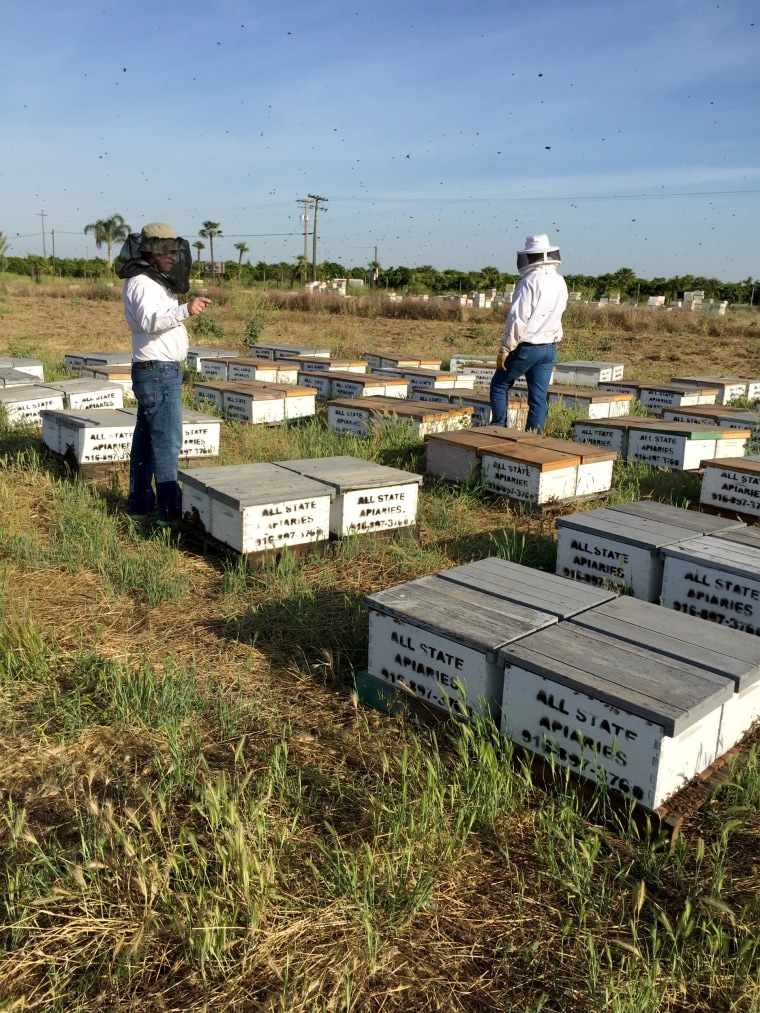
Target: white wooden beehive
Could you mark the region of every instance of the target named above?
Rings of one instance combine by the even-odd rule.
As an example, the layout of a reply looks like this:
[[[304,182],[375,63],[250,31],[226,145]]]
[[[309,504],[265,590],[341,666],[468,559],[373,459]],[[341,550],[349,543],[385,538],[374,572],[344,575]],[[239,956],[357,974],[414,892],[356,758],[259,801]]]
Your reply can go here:
[[[683,407],[702,404],[712,404],[716,402],[718,392],[716,388],[698,387],[687,385],[665,384],[653,384],[641,383],[639,399],[648,411],[656,411],[666,407]]]
[[[760,461],[739,457],[705,462],[700,495],[700,503],[724,510],[733,510],[753,518],[760,518]]]
[[[223,411],[223,398],[224,390],[228,385],[222,382],[212,381],[195,381],[193,385],[194,393],[194,398],[196,407],[201,407],[205,405],[211,405],[219,411]]]
[[[716,752],[720,756],[740,740],[760,715],[760,641],[746,633],[706,624],[699,619],[632,598],[623,596],[574,617],[574,622],[624,641],[645,646],[650,650],[667,658],[674,658],[731,680],[734,686],[734,694],[724,703]]]
[[[555,364],[554,383],[561,384],[591,386],[598,386],[601,382],[622,380],[624,372],[624,364],[617,362],[601,362],[586,360],[572,360]]]
[[[371,428],[387,425],[408,425],[420,439],[433,432],[439,432],[470,427],[472,409],[465,406],[437,405],[379,396],[359,399],[339,400],[328,403],[328,428],[337,432],[347,432],[362,436],[367,435]]]
[[[13,369],[27,374],[41,381],[44,379],[44,365],[42,360],[30,358],[16,357],[0,357],[0,369]]]
[[[106,352],[85,353],[82,368],[98,367],[110,367],[116,369],[120,368],[130,370],[132,363],[132,356],[130,351],[110,351]]]
[[[131,366],[112,366],[86,365],[82,366],[81,377],[90,377],[103,382],[111,383],[115,383],[122,387],[124,395],[130,397],[134,397],[132,385]]]
[[[557,575],[603,587],[626,589],[635,597],[650,602],[658,601],[662,590],[664,548],[696,533],[702,534],[738,526],[739,522],[649,501],[621,504],[557,518]]]
[[[130,455],[135,422],[134,416],[120,409],[91,409],[87,410],[72,410],[46,411],[43,415],[43,440],[50,449],[62,455],[71,452],[79,464],[107,463],[127,460]]]
[[[47,410],[63,409],[63,393],[44,387],[28,383],[23,385],[13,385],[5,387],[0,387],[0,404],[3,408],[7,419],[10,424],[15,424],[23,421],[38,425],[42,424],[41,412]],[[32,377],[27,372],[26,377],[28,382]]]
[[[279,393],[257,390],[247,390],[242,384],[236,387],[230,384],[222,393],[223,410],[227,417],[236,421],[253,424],[271,424],[281,422],[285,419],[285,397]]]
[[[333,494],[332,488],[272,464],[257,463],[201,469],[190,473],[180,471],[180,480],[183,484],[183,510],[196,506],[208,533],[222,543],[243,554],[255,553],[317,543],[329,537],[330,504]],[[184,490],[185,484],[189,485],[187,501]]]
[[[279,466],[328,485],[335,490],[330,513],[330,535],[338,537],[392,530],[416,525],[419,487],[423,476],[350,456],[330,457],[277,462]]]
[[[500,650],[499,655],[505,666],[501,732],[510,740],[587,779],[632,798],[645,807],[653,810],[713,763],[717,756],[723,707],[733,694],[734,686],[729,679],[569,621],[538,632]]]
[[[664,566],[662,593],[662,604],[676,611],[760,637],[760,548],[723,538],[700,536],[684,540],[663,548]]]
[[[629,415],[633,398],[631,394],[605,391],[592,391],[579,388],[550,385],[548,393],[549,404],[557,402],[566,408],[576,411],[583,411],[588,419],[602,419]]]
[[[9,367],[4,367],[0,369],[0,388],[9,388],[15,386],[29,386],[33,383],[29,373]]]
[[[330,373],[329,379],[331,392],[330,396],[338,400],[348,398],[374,396],[406,396],[408,386],[405,381],[378,376],[373,374],[353,373],[336,371]]]
[[[464,716],[487,715],[498,721],[503,689],[503,667],[498,658],[499,649],[512,641],[556,623],[556,617],[545,612],[502,600],[466,586],[428,576],[368,596],[366,603],[369,613],[369,640],[368,673],[392,687],[405,689],[432,707]]]
[[[481,471],[481,455],[488,448],[501,446],[506,441],[514,442],[519,441],[533,442],[534,434],[529,434],[522,430],[494,427],[467,428],[459,431],[431,434],[425,438],[426,448],[426,473],[439,476],[452,481],[461,481],[479,476]]]
[[[696,425],[690,429],[684,424],[674,423],[683,426],[682,430],[655,428],[638,428],[630,431],[628,439],[627,459],[669,468],[673,470],[698,470],[704,461],[715,457],[716,443],[720,437],[719,429]]]
[[[307,386],[313,388],[316,392],[316,397],[325,400],[329,399],[332,395],[332,373],[328,370],[322,371],[299,371],[298,376],[298,384],[302,386]]]
[[[238,353],[234,350],[214,348],[205,346],[190,345],[188,349],[187,360],[188,368],[196,372],[200,372],[202,367],[202,362],[207,359],[224,358],[231,358],[237,356]]]
[[[742,398],[747,396],[748,381],[736,378],[726,378],[715,376],[688,376],[686,377],[671,377],[671,382],[683,385],[699,387],[703,386],[714,387],[718,392],[716,403],[720,405],[726,405],[731,401],[737,398]]]
[[[576,493],[577,476],[580,460],[578,456],[544,449],[537,443],[505,441],[504,445],[484,448],[481,453],[481,474],[484,488],[493,493],[533,505],[544,505],[573,498]]]

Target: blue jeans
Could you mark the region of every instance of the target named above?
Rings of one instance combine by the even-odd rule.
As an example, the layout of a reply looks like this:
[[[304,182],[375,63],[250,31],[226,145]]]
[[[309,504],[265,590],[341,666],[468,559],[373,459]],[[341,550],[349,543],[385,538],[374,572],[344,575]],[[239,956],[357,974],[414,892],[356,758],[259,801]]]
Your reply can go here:
[[[490,400],[492,412],[492,425],[507,426],[507,414],[508,394],[515,381],[524,375],[527,381],[529,410],[526,425],[526,430],[533,430],[540,434],[543,430],[548,410],[547,397],[553,367],[557,359],[557,344],[535,344],[521,343],[507,357],[504,370],[495,370],[490,387]]]
[[[182,507],[181,489],[177,481],[179,455],[183,439],[182,420],[182,368],[180,362],[150,361],[144,370],[134,363],[131,370],[133,391],[138,403],[136,422],[130,456],[130,486],[128,504],[129,513],[134,516],[144,515],[157,507],[159,520],[174,520],[181,517]],[[151,484],[155,477],[155,495]]]

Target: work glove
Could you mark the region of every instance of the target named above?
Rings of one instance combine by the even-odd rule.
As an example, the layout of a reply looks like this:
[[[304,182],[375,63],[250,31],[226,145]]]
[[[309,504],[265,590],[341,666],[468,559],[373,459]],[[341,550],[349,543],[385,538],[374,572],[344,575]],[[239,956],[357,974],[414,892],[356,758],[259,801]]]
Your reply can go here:
[[[496,370],[504,370],[505,368],[506,354],[502,352],[498,352],[496,359]]]

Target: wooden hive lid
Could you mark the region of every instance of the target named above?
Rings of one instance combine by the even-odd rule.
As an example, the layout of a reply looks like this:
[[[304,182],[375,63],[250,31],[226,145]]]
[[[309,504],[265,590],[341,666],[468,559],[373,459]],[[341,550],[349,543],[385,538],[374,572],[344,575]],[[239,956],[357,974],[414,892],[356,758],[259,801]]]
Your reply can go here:
[[[542,472],[546,472],[568,468],[577,468],[581,462],[580,456],[546,449],[534,443],[507,441],[485,449],[483,453],[533,467]]]
[[[465,585],[497,598],[514,602],[549,613],[562,620],[616,598],[616,591],[605,590],[496,557],[491,557],[437,573],[438,578]]]
[[[609,505],[606,509],[629,516],[674,525],[684,530],[691,530],[704,535],[724,530],[746,527],[743,521],[708,514],[649,499]]]
[[[588,401],[592,403],[607,403],[611,401],[616,401],[632,399],[632,395],[627,393],[613,392],[606,391],[594,388],[586,388],[551,384],[548,389],[550,394],[555,394],[559,396],[581,400]]]
[[[734,681],[673,658],[667,658],[643,646],[623,641],[598,631],[584,628],[571,620],[556,627],[542,630],[500,650],[499,656],[506,664],[518,666],[568,688],[659,725],[667,736],[678,735],[721,706],[734,694]]]
[[[754,545],[744,544],[740,542],[701,535],[681,540],[662,548],[663,555],[686,561],[693,561],[696,566],[702,564],[756,583],[760,582],[760,548]]]
[[[396,485],[422,484],[423,476],[404,470],[383,465],[360,458],[344,455],[328,457],[275,462],[278,466],[333,486],[341,493],[358,489],[373,488]]]
[[[687,439],[706,440],[720,440],[723,436],[721,427],[700,423],[679,422],[664,420],[652,419],[644,420],[644,425],[638,425],[634,428],[667,435],[682,436]]]
[[[740,472],[750,476],[760,476],[760,460],[754,457],[746,456],[748,457],[735,457],[712,459],[703,462],[703,467],[717,468]],[[743,430],[729,430],[729,432],[743,432]]]
[[[597,463],[616,460],[618,455],[615,451],[589,444],[551,437],[542,436],[538,438],[537,445],[545,449],[578,456],[582,464]]]
[[[332,500],[336,494],[334,488],[271,463],[250,463],[181,471],[182,476],[187,475],[195,484],[196,488],[203,490],[213,499],[238,509],[302,498],[305,500],[328,496]]]
[[[330,380],[336,380],[356,382],[368,387],[381,386],[386,386],[390,378],[380,376],[373,374],[355,372],[351,372],[347,370],[330,370],[329,374]]]
[[[684,517],[674,521],[628,513],[607,507],[556,517],[555,524],[558,531],[563,528],[623,543],[652,552],[658,551],[689,538],[696,532],[700,534],[717,529],[712,522],[716,519],[711,515],[684,511]]]
[[[627,642],[640,643],[656,653],[683,661],[693,666],[733,680],[737,690],[742,690],[760,680],[760,641],[750,634],[734,630],[627,596],[621,596],[574,617],[572,621],[578,624]]]
[[[404,584],[392,587],[368,596],[366,600],[367,608],[383,613],[496,658],[494,653],[506,644],[557,622],[556,617],[548,613],[516,603],[502,601],[472,588],[441,580],[434,576],[427,576]]]

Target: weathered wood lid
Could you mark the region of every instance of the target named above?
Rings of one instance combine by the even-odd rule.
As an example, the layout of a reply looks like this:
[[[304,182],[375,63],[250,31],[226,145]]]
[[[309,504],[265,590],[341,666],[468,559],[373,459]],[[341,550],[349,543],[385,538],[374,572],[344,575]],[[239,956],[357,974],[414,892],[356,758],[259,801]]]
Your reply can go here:
[[[438,433],[426,434],[424,438],[426,443],[441,444],[471,448],[476,450],[479,457],[482,449],[498,446],[503,442],[498,436],[482,434],[480,427],[468,427],[461,430],[455,430]]]
[[[485,653],[495,660],[495,652],[504,645],[557,622],[555,615],[515,603],[501,600],[472,588],[439,579],[435,576],[428,576],[375,593],[366,598],[366,607],[393,617]]]
[[[627,515],[674,525],[684,530],[690,530],[704,535],[728,529],[741,528],[746,526],[743,521],[699,512],[652,500],[645,499],[632,502],[609,505],[607,509]]]
[[[713,459],[703,462],[704,467],[716,468],[729,471],[733,471],[743,473],[749,476],[760,476],[760,460],[753,456],[748,456],[744,457],[737,457],[717,459]],[[729,432],[743,432],[743,430],[729,430]]]
[[[31,374],[10,367],[5,368],[0,368],[0,387],[6,387],[22,385],[29,385],[32,380]]]
[[[760,548],[760,527],[756,526],[742,526],[719,531],[712,533],[712,537],[724,539],[742,544]]]
[[[328,401],[328,407],[331,405],[354,409],[361,409],[377,416],[394,415],[400,418],[414,419],[419,422],[433,422],[463,415],[472,415],[474,409],[470,406],[406,400],[395,398],[384,398],[380,396],[371,396],[366,398],[341,399]]]
[[[692,536],[694,529],[691,519],[688,526],[684,523],[663,521],[648,517],[631,514],[608,507],[557,517],[555,522],[558,532],[564,529],[580,532],[588,536],[594,536],[610,539],[652,552],[660,550],[665,546],[672,545]],[[698,518],[708,517],[713,520],[710,515],[696,514]]]
[[[692,537],[662,548],[662,554],[666,557],[672,557],[699,565],[704,565],[749,581],[756,585],[760,582],[760,549],[752,545],[706,536]],[[760,589],[756,592],[760,597]]]
[[[485,448],[480,456],[491,456],[527,465],[535,468],[542,472],[572,468],[577,468],[582,461],[577,454],[570,454],[544,449],[538,444],[525,442],[505,441],[501,444]]]
[[[336,494],[334,488],[269,463],[250,463],[237,465],[183,470],[179,472],[179,481],[189,481],[197,490],[206,492],[212,498],[239,510],[247,507],[303,498],[304,500],[328,497],[332,500]]]
[[[337,380],[357,383],[367,387],[386,387],[389,378],[381,377],[376,374],[372,374],[356,372],[351,372],[347,370],[330,370],[328,375],[331,381]]]
[[[355,490],[422,483],[424,476],[351,456],[334,456],[330,457],[275,462],[278,466],[335,487],[339,493]]]
[[[586,694],[611,706],[637,715],[660,726],[668,736],[679,735],[705,716],[721,706],[734,694],[734,682],[707,671],[595,630],[587,629],[572,621],[540,631],[514,644],[510,644],[499,650],[499,657],[505,664],[518,666],[570,689]]]
[[[67,409],[53,411],[49,410],[42,413],[43,418],[50,419],[54,418],[59,424],[72,428],[127,428],[135,426],[136,408],[133,415],[128,410],[111,408],[100,408],[96,409]]]
[[[500,599],[513,602],[551,614],[563,620],[616,598],[615,591],[599,589],[579,581],[574,581],[496,557],[491,557],[437,573],[438,578],[469,587]]]
[[[47,400],[57,395],[62,397],[62,391],[31,383],[20,385],[15,385],[0,388],[0,402],[7,403],[15,403],[24,401],[41,400]],[[26,374],[28,381],[34,379],[30,374]]]
[[[757,637],[627,596],[623,596],[573,617],[572,622],[630,643],[639,644],[656,653],[682,661],[693,666],[733,680],[737,692],[760,680],[760,641]]]
[[[587,388],[558,385],[551,384],[548,389],[548,394],[585,401],[592,403],[608,403],[612,401],[629,400],[633,395],[622,392],[613,392]]]
[[[543,436],[538,436],[534,444],[545,449],[578,456],[582,464],[601,463],[607,461],[613,461],[617,459],[617,453],[594,445],[556,438]]]

